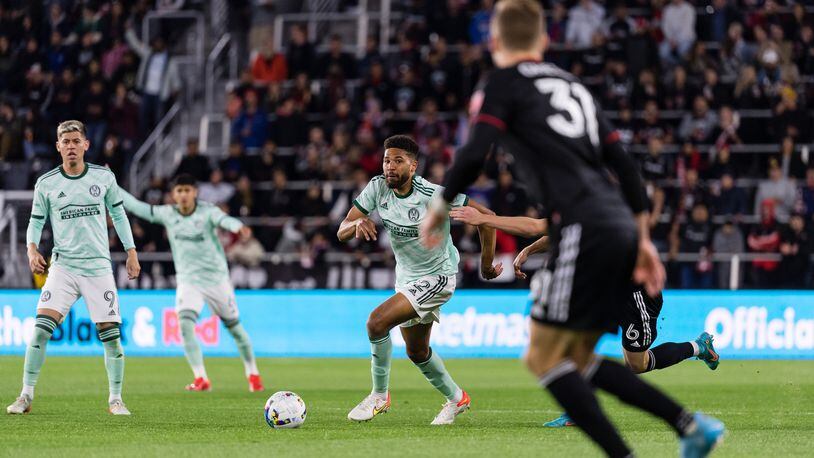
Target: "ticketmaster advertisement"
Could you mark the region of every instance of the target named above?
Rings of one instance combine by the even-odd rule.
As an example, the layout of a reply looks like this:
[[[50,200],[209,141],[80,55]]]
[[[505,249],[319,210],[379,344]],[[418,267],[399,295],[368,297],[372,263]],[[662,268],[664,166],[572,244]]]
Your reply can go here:
[[[814,291],[667,291],[654,346],[662,342],[691,340],[705,330],[715,335],[715,345],[723,358],[764,359],[769,358],[814,359]],[[366,357],[370,355],[365,325],[369,312],[390,295],[389,291],[317,291],[238,291],[237,298],[241,320],[253,341],[255,352],[260,356],[285,357]],[[468,290],[455,293],[454,298],[442,308],[441,322],[433,330],[432,347],[445,357],[519,357],[523,353],[528,337],[528,300],[525,291]],[[174,311],[174,291],[121,291],[120,303],[124,346],[127,356],[182,356],[182,345],[177,317]],[[39,292],[28,290],[0,290],[0,354],[23,355],[34,328],[35,309]],[[84,303],[81,299],[55,332],[48,347],[48,355],[101,355],[102,349]],[[237,350],[231,337],[216,318],[207,311],[202,316],[196,330],[206,356],[237,356]],[[616,357],[621,355],[620,335],[607,335],[600,341],[599,352]],[[395,356],[404,357],[403,342],[398,331],[394,330]]]

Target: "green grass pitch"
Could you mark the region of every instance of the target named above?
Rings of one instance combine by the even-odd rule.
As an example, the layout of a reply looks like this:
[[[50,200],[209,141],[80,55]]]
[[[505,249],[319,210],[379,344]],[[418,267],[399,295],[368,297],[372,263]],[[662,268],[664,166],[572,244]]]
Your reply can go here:
[[[516,360],[447,360],[447,365],[454,378],[473,396],[473,408],[450,427],[433,427],[429,425],[444,400],[407,360],[395,360],[391,379],[392,411],[365,424],[350,423],[345,414],[369,391],[369,364],[364,359],[261,359],[259,363],[269,389],[264,393],[248,393],[239,359],[208,358],[206,362],[214,391],[207,393],[187,393],[182,388],[192,377],[182,358],[128,358],[126,369],[124,397],[133,417],[112,417],[106,412],[107,384],[101,355],[95,358],[50,357],[43,368],[32,412],[24,417],[0,415],[0,456],[129,456],[216,457],[265,456],[418,456],[601,456],[600,452],[577,429],[555,430],[541,428],[541,423],[559,414],[559,409]],[[700,409],[725,421],[729,436],[713,456],[811,456],[811,440],[814,436],[814,362],[768,361],[724,361],[714,373],[698,361],[688,361],[675,367],[645,376],[693,409]],[[640,457],[677,456],[677,441],[670,429],[657,420],[606,397],[601,402]],[[262,419],[263,401],[276,390],[293,390],[302,396],[308,407],[307,422],[300,430],[271,430]],[[23,361],[21,357],[0,357],[0,395],[3,408],[18,395]]]

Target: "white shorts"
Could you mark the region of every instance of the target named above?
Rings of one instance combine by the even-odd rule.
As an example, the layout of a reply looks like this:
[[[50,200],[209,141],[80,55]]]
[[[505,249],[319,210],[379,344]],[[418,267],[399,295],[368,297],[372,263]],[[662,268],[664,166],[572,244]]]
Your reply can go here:
[[[58,265],[51,265],[36,308],[48,309],[56,311],[64,317],[69,313],[72,306],[80,297],[84,298],[92,321],[96,323],[114,322],[121,323],[121,318],[117,290],[112,273],[100,276],[91,277],[76,275]]]
[[[409,283],[403,287],[396,286],[395,291],[404,295],[409,301],[418,315],[418,317],[401,324],[401,327],[410,327],[419,324],[425,324],[440,321],[440,309],[452,296],[456,288],[456,276],[436,275],[429,275]]]
[[[182,283],[177,285],[176,298],[176,314],[185,311],[191,311],[200,316],[205,301],[208,304],[213,313],[219,317],[224,321],[233,321],[239,317],[234,290],[231,283],[227,280],[217,285],[205,287]]]

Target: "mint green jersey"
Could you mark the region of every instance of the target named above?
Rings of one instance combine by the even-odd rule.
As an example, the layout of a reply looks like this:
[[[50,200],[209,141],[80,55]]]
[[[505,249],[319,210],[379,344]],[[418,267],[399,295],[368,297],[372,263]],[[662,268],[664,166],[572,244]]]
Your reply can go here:
[[[175,205],[151,205],[140,201],[126,191],[121,190],[125,208],[145,220],[162,225],[166,228],[175,266],[177,283],[191,284],[197,286],[213,286],[229,280],[229,272],[224,250],[218,238],[216,229],[220,227],[234,233],[238,232],[244,225],[239,220],[229,216],[216,206],[209,203],[198,201],[192,213],[188,215],[182,215]]]
[[[449,218],[445,221],[442,231],[446,236],[444,241],[438,248],[426,249],[419,240],[419,227],[428,210],[428,206],[434,195],[442,192],[442,187],[427,181],[419,176],[413,176],[412,189],[408,195],[400,196],[387,186],[384,175],[380,175],[373,178],[353,202],[358,209],[367,215],[376,210],[389,234],[396,261],[396,286],[404,286],[408,283],[428,275],[454,275],[458,272],[459,254],[449,233],[450,229]],[[468,196],[459,194],[452,203],[452,207],[465,206],[468,202]]]
[[[27,233],[27,244],[39,245],[42,231],[46,220],[50,219],[53,233],[54,243],[52,262],[77,275],[84,276],[101,276],[112,272],[109,247],[107,217],[108,212],[125,250],[135,248],[128,219],[122,207],[122,201],[114,174],[107,168],[86,162],[84,171],[76,176],[69,176],[61,166],[42,175],[35,184],[33,205]]]

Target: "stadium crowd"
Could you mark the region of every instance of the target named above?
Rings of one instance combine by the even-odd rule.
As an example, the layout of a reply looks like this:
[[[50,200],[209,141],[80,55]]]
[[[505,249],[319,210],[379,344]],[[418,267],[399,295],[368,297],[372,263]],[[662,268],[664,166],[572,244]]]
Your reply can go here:
[[[763,288],[811,286],[814,216],[814,165],[808,157],[813,125],[807,102],[812,99],[814,64],[814,23],[804,4],[772,0],[650,1],[545,1],[551,48],[545,59],[581,77],[613,120],[623,142],[636,152],[652,204],[652,231],[659,248],[670,255],[670,285],[676,287],[729,287],[729,264],[712,262],[713,253],[765,253],[781,255],[779,260],[756,260],[744,265],[746,285]],[[283,44],[268,39],[250,54],[240,78],[230,86],[225,110],[231,121],[231,145],[219,158],[202,154],[194,137],[175,173],[190,173],[200,181],[200,196],[241,217],[289,217],[280,223],[255,225],[256,240],[226,240],[235,263],[255,268],[263,252],[298,252],[306,265],[318,265],[328,251],[353,250],[361,259],[373,252],[388,256],[385,243],[342,246],[334,242],[335,227],[367,180],[381,171],[382,139],[396,133],[412,133],[422,148],[419,173],[438,184],[467,132],[468,101],[480,78],[492,67],[486,48],[492,1],[394,1],[405,19],[396,28],[393,51],[383,54],[374,35],[359,55],[337,34],[312,43],[303,24],[286,27]],[[131,155],[179,87],[177,71],[169,62],[166,36],[143,44],[132,28],[149,8],[148,2],[51,2],[40,10],[23,2],[0,2],[0,161],[19,164],[26,174],[6,173],[4,187],[30,188],[36,175],[54,165],[52,126],[56,121],[75,117],[87,123],[92,144],[88,160],[109,165],[122,181]],[[535,196],[524,187],[509,152],[498,150],[469,194],[502,215],[540,215]],[[143,251],[162,251],[168,247],[161,230],[136,222],[135,234]],[[167,202],[167,177],[156,177],[141,197],[150,203]],[[462,252],[477,251],[476,230],[456,225],[453,236]],[[503,234],[498,237],[499,252],[513,254],[528,242]],[[477,282],[475,266],[465,266],[465,274]],[[694,261],[678,260],[679,253],[697,254]]]

